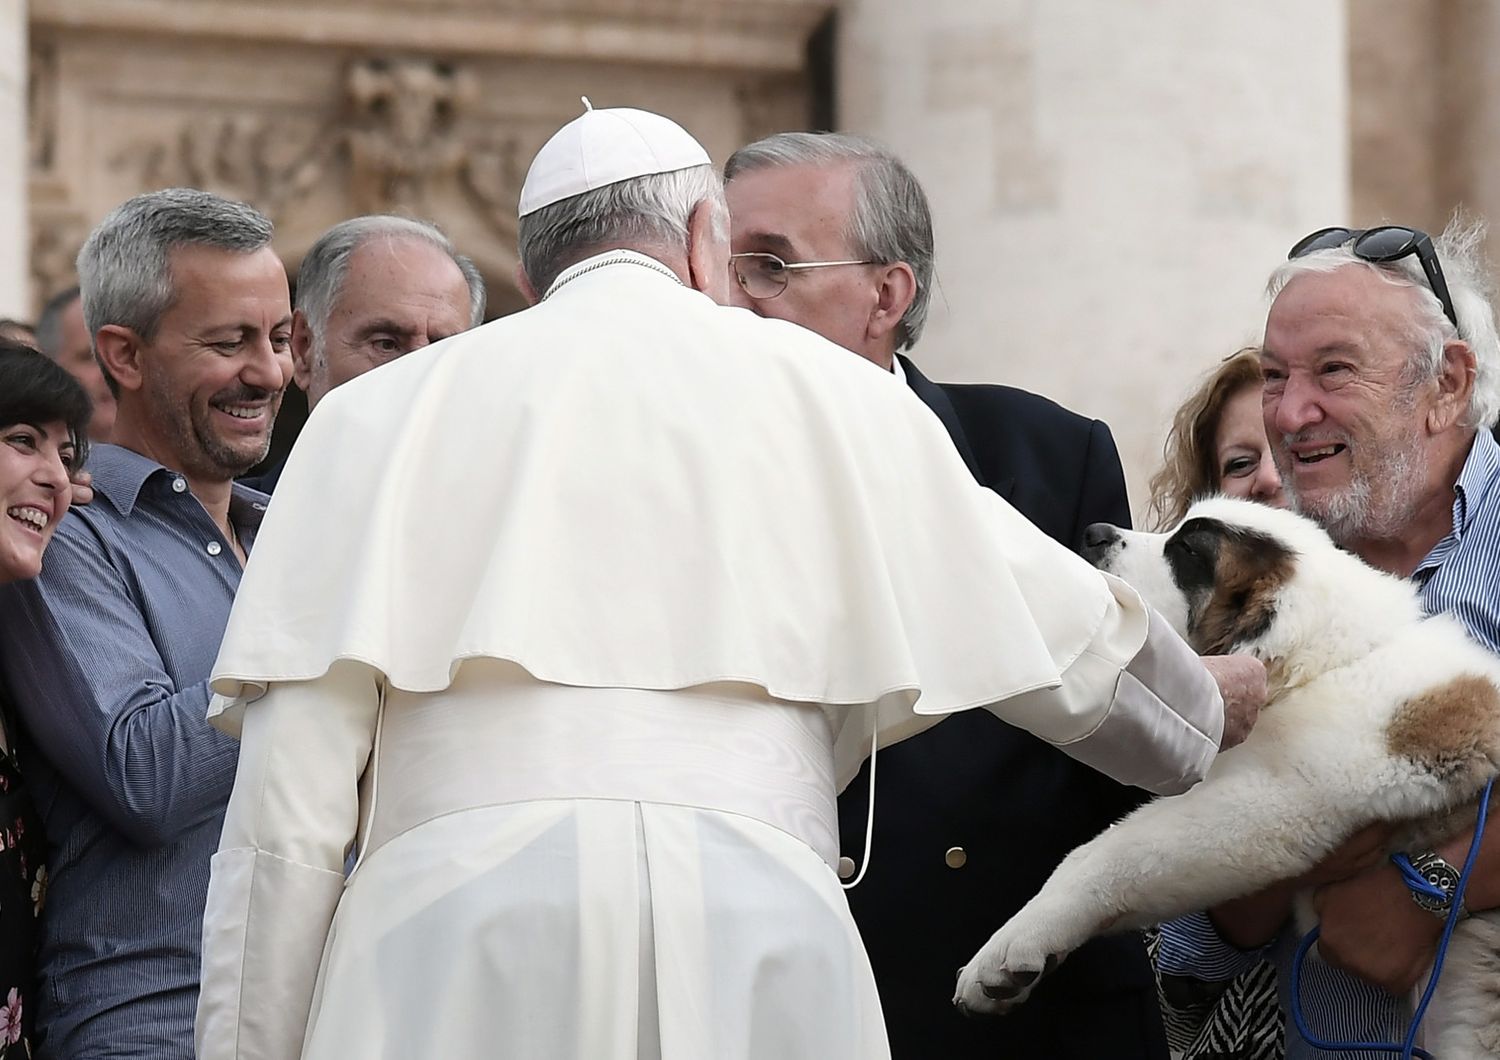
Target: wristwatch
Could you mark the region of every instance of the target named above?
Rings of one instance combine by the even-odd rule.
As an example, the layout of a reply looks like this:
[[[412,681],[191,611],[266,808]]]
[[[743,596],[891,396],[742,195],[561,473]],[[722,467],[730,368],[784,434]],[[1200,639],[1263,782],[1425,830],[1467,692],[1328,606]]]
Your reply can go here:
[[[1460,870],[1433,851],[1410,856],[1410,863],[1426,881],[1445,892],[1445,897],[1441,899],[1414,889],[1410,890],[1411,897],[1417,905],[1437,917],[1446,920],[1452,907],[1453,898],[1460,878]],[[1459,919],[1465,918],[1469,913],[1460,903]]]

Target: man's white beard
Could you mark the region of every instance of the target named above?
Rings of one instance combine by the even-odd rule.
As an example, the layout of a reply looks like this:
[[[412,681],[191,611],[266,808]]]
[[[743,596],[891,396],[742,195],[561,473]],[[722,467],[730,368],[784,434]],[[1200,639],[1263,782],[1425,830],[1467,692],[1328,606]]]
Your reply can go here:
[[[1378,455],[1372,468],[1352,467],[1350,487],[1340,493],[1312,502],[1298,495],[1294,476],[1288,468],[1282,477],[1283,488],[1292,509],[1317,521],[1335,542],[1346,547],[1357,541],[1384,539],[1398,536],[1408,523],[1422,493],[1424,468],[1421,453],[1415,439],[1408,437],[1400,447],[1381,447],[1379,442],[1366,443],[1366,448],[1377,448]]]

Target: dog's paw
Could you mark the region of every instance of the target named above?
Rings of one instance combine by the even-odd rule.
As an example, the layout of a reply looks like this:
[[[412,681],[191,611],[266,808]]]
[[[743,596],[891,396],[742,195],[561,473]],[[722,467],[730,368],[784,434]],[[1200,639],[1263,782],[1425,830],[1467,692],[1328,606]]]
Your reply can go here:
[[[998,934],[959,973],[953,1003],[966,1016],[987,1016],[1000,1015],[1021,1004],[1027,999],[1040,978],[1055,967],[1058,959],[1055,955],[1023,955],[1015,946],[1004,950],[996,944]]]

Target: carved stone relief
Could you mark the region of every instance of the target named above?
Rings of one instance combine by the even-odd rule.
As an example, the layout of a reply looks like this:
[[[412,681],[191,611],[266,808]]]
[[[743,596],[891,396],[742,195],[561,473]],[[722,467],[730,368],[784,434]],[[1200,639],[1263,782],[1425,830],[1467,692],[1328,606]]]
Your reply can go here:
[[[309,21],[251,17],[252,4],[226,0],[181,0],[183,15],[147,32],[140,9],[100,4],[81,14],[59,0],[34,0],[30,6],[31,265],[36,303],[74,280],[72,260],[91,226],[129,194],[177,184],[199,187],[255,204],[277,224],[277,247],[292,272],[313,238],[339,219],[383,211],[423,217],[440,224],[487,275],[496,309],[515,308],[515,208],[527,163],[548,134],[574,114],[579,91],[605,92],[623,105],[648,106],[673,115],[701,134],[715,159],[753,135],[806,124],[806,78],[787,65],[799,33],[802,41],[835,0],[768,0],[782,15],[746,14],[735,0],[637,0],[635,7],[606,3],[625,37],[597,33],[583,40],[576,59],[531,50],[547,19],[575,30],[601,0],[547,0],[545,13],[516,0],[537,25],[510,41],[499,32],[508,22],[480,16],[491,0],[471,5],[465,0],[297,0],[330,16],[343,11],[367,31],[376,7],[409,18],[474,19],[465,47],[431,51],[370,48],[367,37],[314,39],[303,32]],[[700,29],[728,40],[743,32],[747,50],[727,61],[715,50],[686,65],[657,57],[691,45]],[[645,51],[628,56],[615,47],[626,40],[651,43]],[[120,34],[134,34],[130,49],[116,46]],[[548,50],[562,39],[547,31]]]
[[[253,204],[275,222],[288,203],[303,195],[325,176],[333,160],[327,128],[299,129],[292,124],[253,115],[231,115],[206,121],[192,120],[183,123],[174,136],[164,140],[131,144],[108,160],[111,166],[135,172],[140,190],[187,185]]]

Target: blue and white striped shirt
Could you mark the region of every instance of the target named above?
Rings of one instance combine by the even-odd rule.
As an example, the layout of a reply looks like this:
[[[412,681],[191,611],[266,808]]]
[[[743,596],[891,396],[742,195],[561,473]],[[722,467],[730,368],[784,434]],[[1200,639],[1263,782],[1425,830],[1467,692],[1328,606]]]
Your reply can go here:
[[[1451,612],[1462,621],[1474,638],[1500,653],[1500,447],[1488,430],[1480,430],[1476,436],[1456,484],[1452,529],[1426,556],[1413,574],[1428,613]],[[1158,965],[1165,974],[1190,976],[1207,981],[1228,981],[1263,958],[1275,964],[1283,1011],[1288,1014],[1286,1037],[1288,1060],[1332,1060],[1337,1057],[1379,1060],[1392,1054],[1368,1052],[1333,1053],[1310,1046],[1291,1023],[1289,989],[1292,962],[1299,939],[1290,926],[1267,947],[1258,951],[1240,951],[1221,939],[1205,912],[1163,924]],[[1305,1015],[1313,1032],[1327,1040],[1401,1042],[1409,1028],[1410,1008],[1405,999],[1399,999],[1323,963],[1314,950],[1304,965],[1302,990]]]
[[[207,726],[208,681],[242,571],[228,541],[179,475],[134,452],[107,444],[96,448],[90,462],[97,499],[69,513],[53,534],[39,579],[0,590],[0,669],[22,722],[23,764],[47,833],[50,884],[42,919],[38,1027],[41,1058],[114,1057],[191,1060],[199,972],[202,922],[209,874],[236,765],[238,743]],[[263,513],[264,496],[236,486],[229,514],[247,550]]]

